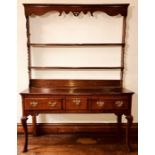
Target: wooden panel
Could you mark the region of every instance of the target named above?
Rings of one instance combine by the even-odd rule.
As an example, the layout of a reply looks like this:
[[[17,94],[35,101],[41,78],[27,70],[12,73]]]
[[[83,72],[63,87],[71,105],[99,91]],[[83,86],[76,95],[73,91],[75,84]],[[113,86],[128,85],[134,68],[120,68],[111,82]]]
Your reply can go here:
[[[37,125],[38,133],[43,134],[61,133],[75,133],[79,132],[96,133],[101,133],[110,134],[112,135],[116,133],[116,131],[117,123],[58,123],[60,124],[54,123],[41,123]],[[131,136],[133,135],[137,135],[138,137],[138,123],[133,123],[132,127],[131,128]],[[17,124],[17,133],[20,134],[22,133],[23,135],[23,128],[21,124]],[[32,124],[29,123],[28,125],[28,129],[29,133],[31,133],[33,132],[33,128]],[[122,123],[122,130],[124,134],[126,129],[126,124],[124,123]]]
[[[66,110],[87,110],[88,108],[87,97],[80,97],[76,96],[78,97],[74,96],[72,97],[68,97],[66,98],[65,107]]]
[[[127,100],[114,100],[110,99],[112,100],[108,99],[110,100],[100,99],[92,99],[94,100],[90,100],[90,104],[91,110],[97,110],[102,109],[100,110],[106,109],[110,109],[108,110],[113,109],[118,109],[116,110],[122,109],[126,109],[128,108],[128,104]]]
[[[53,98],[55,99],[51,98],[26,98],[24,103],[25,109],[26,110],[61,110],[63,105],[62,106],[63,102],[63,99],[59,99]]]
[[[25,10],[25,14],[26,16],[35,15],[33,14],[38,15],[40,16],[48,12],[53,11],[57,11],[61,14],[58,15],[61,15],[63,11],[64,12],[67,14],[70,12],[72,12],[74,16],[79,16],[79,15],[82,11],[85,14],[87,14],[89,11],[93,17],[93,13],[97,11],[101,11],[106,13],[111,16],[114,16],[120,14],[123,16],[127,16],[127,9],[129,5],[130,4],[98,4],[94,5],[88,4],[24,4]]]
[[[96,69],[101,70],[116,70],[123,69],[123,67],[117,66],[119,67],[114,66],[110,67],[65,67],[57,66],[53,67],[49,66],[44,67],[38,66],[32,66],[28,68],[31,68],[29,69],[43,70],[50,70],[57,69],[55,70],[62,69],[68,69],[66,70],[71,69],[81,69],[79,70],[83,69],[90,70],[88,69],[93,70],[91,69],[96,70],[98,70]]]
[[[120,85],[120,80],[53,80],[55,79],[51,80],[47,80],[35,79],[31,79],[30,82],[30,87],[47,88],[62,87],[66,88],[64,87],[76,87],[83,88],[100,87],[119,87]]]
[[[65,44],[61,43],[45,43],[47,44],[39,43],[30,43],[30,46],[35,47],[40,47],[44,48],[51,47],[71,47],[69,46],[74,47],[81,46],[90,47],[88,46],[95,47],[93,46],[97,47],[100,46],[98,47],[103,46],[123,46],[126,44],[122,43],[75,43],[77,44],[69,43],[63,43]]]

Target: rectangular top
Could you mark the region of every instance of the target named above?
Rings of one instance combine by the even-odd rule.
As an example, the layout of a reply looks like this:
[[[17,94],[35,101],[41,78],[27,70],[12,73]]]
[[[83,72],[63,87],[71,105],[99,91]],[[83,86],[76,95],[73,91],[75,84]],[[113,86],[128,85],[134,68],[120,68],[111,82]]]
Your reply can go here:
[[[24,95],[30,95],[28,94],[33,95],[114,95],[129,94],[133,94],[133,92],[129,90],[122,88],[108,88],[110,89],[106,88],[87,88],[83,89],[75,88],[66,88],[62,89],[61,87],[61,89],[49,88],[29,88],[19,94]]]

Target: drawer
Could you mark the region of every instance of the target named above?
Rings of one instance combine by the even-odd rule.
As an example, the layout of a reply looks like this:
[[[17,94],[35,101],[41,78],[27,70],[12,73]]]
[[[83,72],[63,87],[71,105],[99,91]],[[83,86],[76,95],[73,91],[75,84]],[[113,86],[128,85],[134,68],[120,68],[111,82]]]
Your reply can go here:
[[[124,100],[115,100],[109,99],[111,100],[105,99],[91,99],[90,102],[90,106],[91,110],[102,110],[106,109],[104,110],[108,109],[106,110],[119,109],[117,110],[122,109],[127,109],[128,105],[128,101],[123,99]]]
[[[86,110],[88,107],[87,98],[85,97],[68,97],[67,99],[66,97],[65,108],[67,110]]]
[[[61,110],[63,106],[63,99],[61,98],[37,98],[39,99],[35,98],[27,98],[26,100],[25,98],[24,107],[25,105],[25,110]]]

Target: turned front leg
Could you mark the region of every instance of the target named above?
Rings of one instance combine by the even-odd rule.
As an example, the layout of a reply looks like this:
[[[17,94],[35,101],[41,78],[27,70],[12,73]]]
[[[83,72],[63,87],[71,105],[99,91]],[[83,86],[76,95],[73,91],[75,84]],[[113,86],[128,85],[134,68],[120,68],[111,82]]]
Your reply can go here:
[[[117,116],[117,134],[118,142],[122,141],[121,140],[121,132],[122,118],[122,114],[116,114]]]
[[[130,139],[130,131],[133,120],[133,116],[131,115],[127,115],[126,117],[127,121],[126,130],[126,144],[129,152],[130,150],[131,152],[131,145],[130,142],[131,144]]]
[[[24,130],[25,140],[24,145],[23,152],[27,152],[28,148],[28,136],[27,123],[27,119],[29,119],[25,116],[24,115],[21,119],[21,122]]]
[[[36,119],[36,115],[32,115],[32,119],[33,129],[33,136],[37,136],[37,127],[36,123],[37,123]]]

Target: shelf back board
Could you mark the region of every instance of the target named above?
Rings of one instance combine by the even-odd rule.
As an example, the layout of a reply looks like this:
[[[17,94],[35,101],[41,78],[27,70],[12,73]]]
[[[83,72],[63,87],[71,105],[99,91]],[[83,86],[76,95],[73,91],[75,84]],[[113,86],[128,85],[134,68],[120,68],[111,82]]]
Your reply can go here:
[[[82,88],[88,88],[105,87],[117,87],[119,88],[120,86],[120,82],[122,81],[118,80],[78,80],[72,79],[68,80],[64,79],[58,79],[60,80],[56,79],[31,79],[30,82],[30,87],[41,88],[71,88],[75,87]]]

